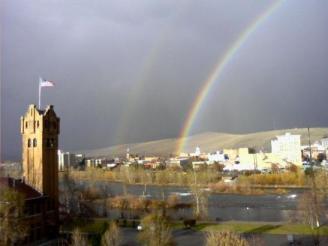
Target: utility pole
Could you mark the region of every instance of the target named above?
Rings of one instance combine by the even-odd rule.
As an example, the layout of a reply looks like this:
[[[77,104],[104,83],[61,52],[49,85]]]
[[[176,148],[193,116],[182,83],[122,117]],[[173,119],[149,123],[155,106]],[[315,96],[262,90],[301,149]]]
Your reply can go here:
[[[312,151],[311,140],[310,132],[310,129],[308,126],[308,142],[310,150],[310,163],[313,169],[312,155]]]
[[[318,201],[317,192],[315,176],[314,169],[314,164],[312,160],[312,149],[311,142],[310,129],[308,126],[308,137],[310,152],[310,157],[311,173],[312,187],[313,201],[315,208],[319,208],[318,207]],[[317,210],[315,209],[315,213],[314,217],[315,217],[316,226],[319,227],[320,225],[319,215]]]

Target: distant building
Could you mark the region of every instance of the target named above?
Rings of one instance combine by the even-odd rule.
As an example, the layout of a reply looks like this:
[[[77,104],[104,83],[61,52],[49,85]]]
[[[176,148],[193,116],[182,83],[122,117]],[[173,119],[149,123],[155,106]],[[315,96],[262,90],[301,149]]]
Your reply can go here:
[[[148,162],[155,162],[159,161],[159,157],[155,156],[145,156],[143,159]]]
[[[85,159],[85,155],[83,154],[75,154],[75,159],[76,165],[81,165],[84,159]]]
[[[316,142],[310,146],[308,145],[301,146],[302,152],[303,157],[306,159],[310,158],[311,155],[313,159],[317,159],[320,153],[326,155],[326,151],[327,149],[322,145],[320,141],[318,141]]]
[[[217,151],[214,153],[209,153],[207,159],[208,157],[208,162],[211,164],[215,162],[224,162],[225,160],[225,156],[223,152],[224,151]]]
[[[126,159],[129,160],[130,158],[130,150],[128,147],[126,150]]]
[[[194,152],[195,156],[200,156],[201,153],[200,148],[201,147],[196,147],[195,154]]]
[[[325,150],[328,150],[328,138],[325,138],[321,139],[321,144]]]
[[[248,148],[239,148],[237,149],[223,149],[223,155],[225,160],[221,163],[225,165],[224,170],[262,170],[266,169],[267,170],[272,168],[272,164],[276,164],[281,168],[285,168],[289,163],[282,159],[278,155],[271,153],[265,153],[261,152],[257,153]]]
[[[275,137],[278,139],[276,139],[271,141],[271,145],[272,153],[278,156],[282,159],[286,161],[294,164],[301,165],[302,161],[301,150],[301,136],[299,135],[293,135],[289,133],[285,133],[287,134]]]
[[[179,158],[170,158],[170,159],[166,161],[166,166],[169,167],[179,167],[184,168],[188,165],[189,161],[189,158],[181,157],[177,157]]]
[[[76,155],[72,153],[68,152],[63,152],[60,150],[58,150],[58,167],[59,171],[65,171],[70,169],[68,168],[75,167],[77,163],[76,160]]]
[[[85,162],[87,168],[97,168],[102,167],[103,164],[106,164],[106,160],[101,158],[94,158],[96,159],[91,158],[90,159],[86,159]]]
[[[200,147],[197,146],[195,150],[195,152],[191,153],[190,154],[191,157],[198,157],[202,154],[201,153]]]
[[[195,169],[199,169],[203,167],[206,167],[207,163],[206,161],[192,161],[192,168]]]

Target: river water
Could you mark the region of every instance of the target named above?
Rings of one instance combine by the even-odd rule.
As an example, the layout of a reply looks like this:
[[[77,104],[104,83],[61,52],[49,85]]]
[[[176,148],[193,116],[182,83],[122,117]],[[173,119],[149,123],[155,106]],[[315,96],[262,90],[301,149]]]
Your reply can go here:
[[[291,191],[287,194],[281,195],[247,195],[211,193],[209,196],[208,205],[208,217],[212,220],[225,221],[229,220],[252,221],[268,221],[272,222],[289,221],[295,215],[299,194],[300,191]],[[161,199],[164,191],[165,198],[166,197],[172,194],[176,194],[180,196],[181,201],[186,202],[193,200],[188,187],[172,186],[158,187],[160,186],[147,186],[146,193],[144,193],[145,189],[144,185],[126,185],[126,189],[128,193],[137,196],[145,194],[147,197]],[[96,181],[91,184],[105,191],[112,196],[123,194],[123,183],[100,181]],[[191,217],[192,213],[191,207],[169,211],[170,216],[177,218],[182,218]],[[79,181],[77,185],[84,187],[91,185],[88,181]],[[111,217],[117,217],[119,212],[111,209]]]

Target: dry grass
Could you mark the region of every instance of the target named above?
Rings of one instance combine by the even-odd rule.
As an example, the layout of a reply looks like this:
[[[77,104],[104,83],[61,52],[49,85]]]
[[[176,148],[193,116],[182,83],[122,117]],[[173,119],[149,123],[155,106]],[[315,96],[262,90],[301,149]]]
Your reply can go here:
[[[184,204],[180,202],[179,198],[174,195],[168,197],[166,201],[159,200],[153,199],[147,199],[143,197],[131,195],[123,195],[121,196],[116,196],[112,198],[109,199],[109,206],[112,208],[122,209],[139,210],[145,210],[143,211],[149,210],[156,209],[164,207],[169,208],[177,208],[183,206],[191,206],[191,204]]]
[[[200,170],[195,173],[191,172],[186,172],[168,169],[155,171],[145,170],[142,168],[128,167],[122,166],[112,171],[104,170],[97,168],[89,168],[85,171],[71,171],[70,176],[75,180],[104,180],[109,181],[122,182],[130,184],[139,184],[162,185],[180,185],[184,186],[194,182],[194,175],[196,175],[199,184],[205,185],[210,183],[219,181],[222,178],[218,172],[214,172],[210,169]]]
[[[300,186],[304,186],[306,182],[304,173],[300,172],[285,172],[283,173],[261,174],[255,174],[247,176],[240,176],[240,181],[245,181],[249,183],[251,185],[281,185]]]
[[[217,182],[219,183],[214,183],[209,185],[209,187],[211,190],[211,191],[219,193],[231,193],[235,194],[254,195],[261,195],[265,193],[262,189],[256,188],[252,188],[248,185],[230,184],[226,184],[222,182]]]

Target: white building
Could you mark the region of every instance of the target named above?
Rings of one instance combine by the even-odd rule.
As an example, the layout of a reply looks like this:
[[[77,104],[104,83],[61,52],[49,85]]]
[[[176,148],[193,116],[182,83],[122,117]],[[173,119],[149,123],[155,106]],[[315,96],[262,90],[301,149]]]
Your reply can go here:
[[[215,162],[224,162],[225,160],[225,156],[223,152],[217,151],[214,153],[209,153],[207,159],[208,157],[208,162],[211,164]]]
[[[302,161],[301,150],[301,136],[299,135],[293,135],[289,133],[285,133],[287,134],[275,137],[278,139],[276,139],[271,141],[271,145],[272,153],[278,156],[283,160],[296,164],[301,165]]]
[[[194,153],[190,153],[190,156],[193,157],[198,157],[202,154],[201,153],[200,147],[197,146]]]
[[[324,138],[322,139],[321,140],[321,144],[324,148],[326,151],[328,148],[328,138]]]
[[[60,150],[58,150],[58,167],[59,171],[62,171],[67,170],[71,167],[76,165],[76,161],[75,154],[74,154],[67,152],[63,152]]]

